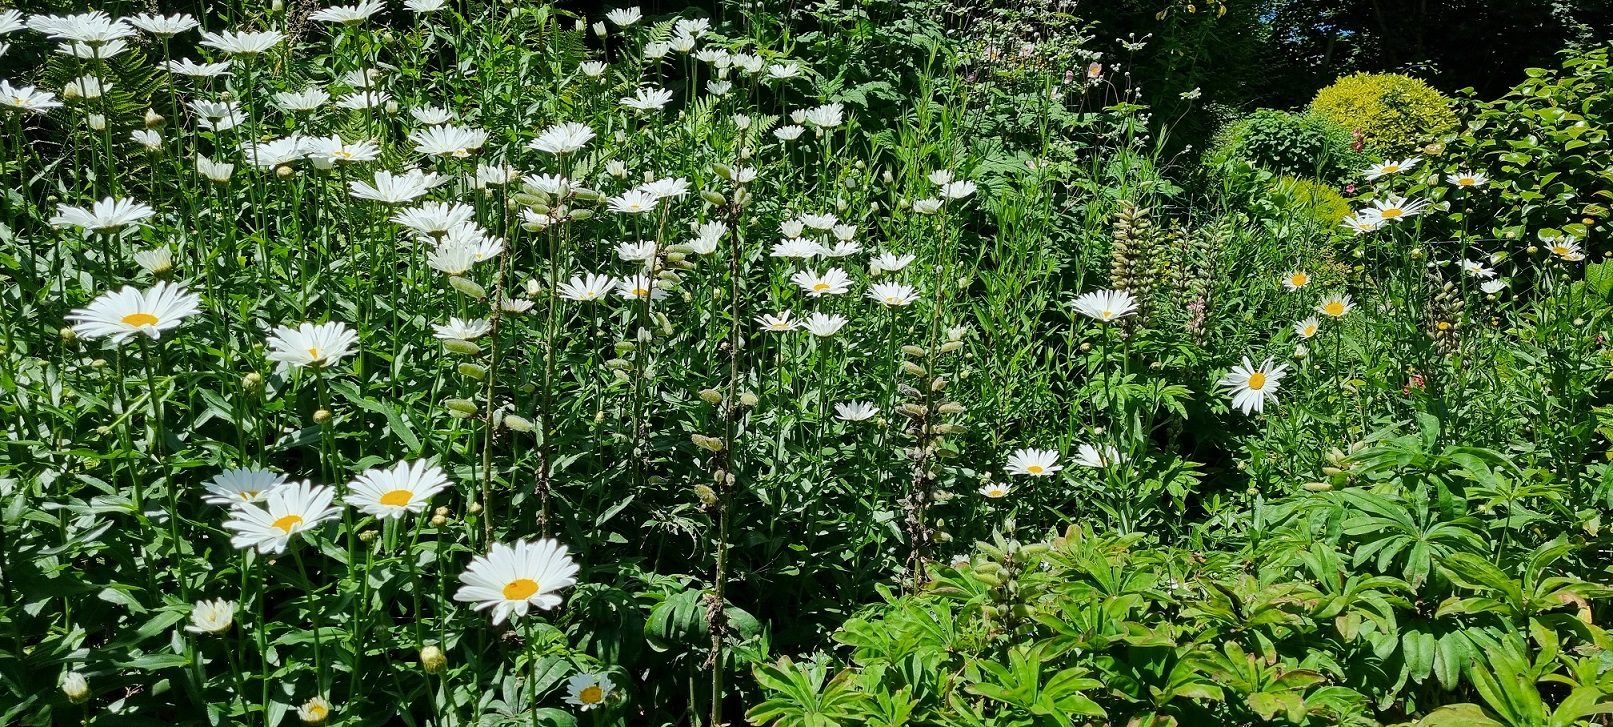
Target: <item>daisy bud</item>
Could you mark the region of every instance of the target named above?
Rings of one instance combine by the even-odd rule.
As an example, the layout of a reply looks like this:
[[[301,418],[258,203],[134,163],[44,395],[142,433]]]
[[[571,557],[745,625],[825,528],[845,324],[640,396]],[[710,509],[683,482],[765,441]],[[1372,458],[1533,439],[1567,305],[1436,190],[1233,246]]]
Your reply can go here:
[[[487,369],[474,363],[467,362],[459,364],[456,368],[460,374],[479,381],[484,379],[487,373]]]
[[[106,129],[107,123],[106,117],[101,114],[90,114],[87,118],[87,123],[90,129],[97,131],[102,131]]]
[[[149,107],[144,114],[143,122],[146,129],[158,129],[163,127],[165,123],[165,118]]]
[[[601,410],[597,410],[593,422],[596,425],[602,424],[605,419],[605,413]]]
[[[478,513],[482,510],[482,506],[480,501],[472,501],[466,510],[473,514]]]
[[[723,395],[715,389],[707,388],[699,392],[699,398],[709,404],[717,405],[721,403],[723,399]]]
[[[77,340],[77,333],[70,327],[62,327],[58,332],[60,338],[65,342],[71,342]]]
[[[396,114],[399,109],[398,103],[394,100],[388,100],[385,105],[385,109],[388,114]]]
[[[446,517],[450,514],[449,508],[445,506],[438,506],[434,511],[434,515]]]
[[[449,278],[450,285],[455,289],[468,296],[477,299],[482,299],[486,297],[486,291],[481,285],[460,276],[453,276]]]
[[[294,173],[294,171],[290,166],[282,165],[275,168],[275,173],[277,177],[283,179],[291,177]]]
[[[372,529],[367,529],[360,532],[358,535],[359,540],[365,543],[370,543],[374,541],[377,535],[376,531]]]
[[[255,392],[262,386],[263,380],[261,375],[255,372],[250,372],[242,377],[241,384],[244,391],[251,392]]]
[[[534,423],[523,417],[511,414],[504,417],[503,422],[504,426],[509,429],[514,431],[526,433],[531,432],[535,429]]]
[[[1538,252],[1538,247],[1534,245],[1531,245],[1526,248],[1526,252],[1529,254],[1534,254]]]
[[[741,393],[740,400],[741,405],[747,407],[756,407],[759,403],[759,397],[752,392],[748,392]]]
[[[433,516],[430,521],[430,524],[434,527],[440,528],[447,524],[447,518],[443,515],[439,514]]]
[[[322,725],[328,720],[331,710],[329,702],[322,697],[314,697],[299,707],[297,711],[299,718],[304,724],[313,725]]]
[[[450,352],[455,353],[472,356],[479,354],[481,350],[478,344],[473,342],[454,339],[450,339],[442,342],[444,348]]]
[[[61,687],[62,691],[73,704],[82,704],[90,698],[90,691],[86,679],[83,674],[72,670],[64,676]]]
[[[699,193],[703,200],[715,206],[723,206],[726,202],[726,198],[719,193],[709,190],[704,190]]]
[[[464,399],[452,398],[444,401],[444,406],[453,411],[468,415],[474,415],[477,411],[477,406],[474,402]]]
[[[332,413],[330,410],[321,408],[317,410],[313,413],[313,422],[318,425],[323,425],[328,423],[332,417]]]
[[[435,645],[428,645],[421,648],[419,654],[419,661],[424,671],[429,674],[435,674],[440,673],[447,663],[447,659],[442,649]]]

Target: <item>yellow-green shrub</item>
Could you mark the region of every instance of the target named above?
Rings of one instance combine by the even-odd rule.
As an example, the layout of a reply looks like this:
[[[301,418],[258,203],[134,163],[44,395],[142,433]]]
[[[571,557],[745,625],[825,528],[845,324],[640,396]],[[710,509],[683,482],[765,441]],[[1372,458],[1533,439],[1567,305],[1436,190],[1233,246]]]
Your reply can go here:
[[[1351,204],[1337,191],[1325,184],[1312,179],[1289,176],[1283,176],[1274,181],[1270,189],[1270,196],[1273,201],[1286,208],[1297,212],[1329,229],[1337,228],[1339,221],[1352,212]]]
[[[1399,74],[1378,74],[1358,73],[1340,79],[1318,92],[1311,105],[1312,112],[1353,131],[1359,131],[1368,146],[1386,156],[1398,156],[1410,153],[1419,147],[1455,129],[1458,121],[1448,98],[1421,80]]]

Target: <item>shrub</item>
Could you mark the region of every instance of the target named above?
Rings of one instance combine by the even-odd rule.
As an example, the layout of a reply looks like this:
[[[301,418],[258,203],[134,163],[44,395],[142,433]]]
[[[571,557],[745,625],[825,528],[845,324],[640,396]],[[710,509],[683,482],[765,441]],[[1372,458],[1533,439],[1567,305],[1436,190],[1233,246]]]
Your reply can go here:
[[[1359,73],[1342,78],[1318,92],[1311,104],[1311,111],[1353,132],[1359,131],[1366,145],[1383,156],[1406,155],[1418,147],[1455,129],[1458,122],[1448,98],[1421,80],[1399,74],[1375,74]]]
[[[1309,179],[1290,176],[1285,176],[1272,183],[1270,197],[1283,208],[1293,211],[1300,217],[1314,221],[1331,230],[1339,230],[1339,221],[1352,212],[1349,202],[1337,191],[1328,185]]]
[[[1208,158],[1212,165],[1231,160],[1240,160],[1281,175],[1331,179],[1362,166],[1362,157],[1350,147],[1352,140],[1349,130],[1331,120],[1313,113],[1294,113],[1272,109],[1260,109],[1226,126],[1218,135]]]

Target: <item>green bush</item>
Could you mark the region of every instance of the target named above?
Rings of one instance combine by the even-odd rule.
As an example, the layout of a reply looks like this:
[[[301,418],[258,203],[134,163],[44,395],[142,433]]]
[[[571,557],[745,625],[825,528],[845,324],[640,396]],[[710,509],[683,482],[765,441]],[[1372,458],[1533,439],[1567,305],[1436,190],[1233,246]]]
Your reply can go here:
[[[1351,173],[1365,164],[1364,156],[1351,149],[1352,138],[1349,131],[1331,120],[1312,113],[1294,113],[1272,109],[1260,109],[1224,127],[1218,135],[1207,159],[1213,165],[1236,159],[1280,175],[1332,179]]]
[[[1298,216],[1315,222],[1330,230],[1339,230],[1339,221],[1352,212],[1350,202],[1332,187],[1314,180],[1298,177],[1284,176],[1272,183],[1269,195],[1282,208],[1295,212]]]
[[[1399,74],[1375,74],[1359,73],[1342,78],[1317,93],[1310,106],[1311,112],[1336,123],[1352,132],[1359,131],[1365,144],[1374,151],[1385,156],[1404,155],[1454,130],[1458,121],[1448,98],[1421,80]]]

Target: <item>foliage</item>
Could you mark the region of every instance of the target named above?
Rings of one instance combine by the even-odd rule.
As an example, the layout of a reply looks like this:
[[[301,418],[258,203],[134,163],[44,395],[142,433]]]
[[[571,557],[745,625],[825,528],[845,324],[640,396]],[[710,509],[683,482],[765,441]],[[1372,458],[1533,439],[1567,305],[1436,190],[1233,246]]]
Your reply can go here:
[[[1219,165],[1236,160],[1286,176],[1336,180],[1365,166],[1365,157],[1353,150],[1350,131],[1331,120],[1315,113],[1294,113],[1262,108],[1230,124],[1218,133],[1214,144],[1205,156],[1206,164]]]
[[[1458,122],[1449,99],[1422,81],[1402,74],[1380,74],[1358,73],[1339,79],[1316,94],[1309,107],[1311,112],[1361,136],[1365,144],[1379,155],[1387,157],[1406,155],[1454,130]]]

